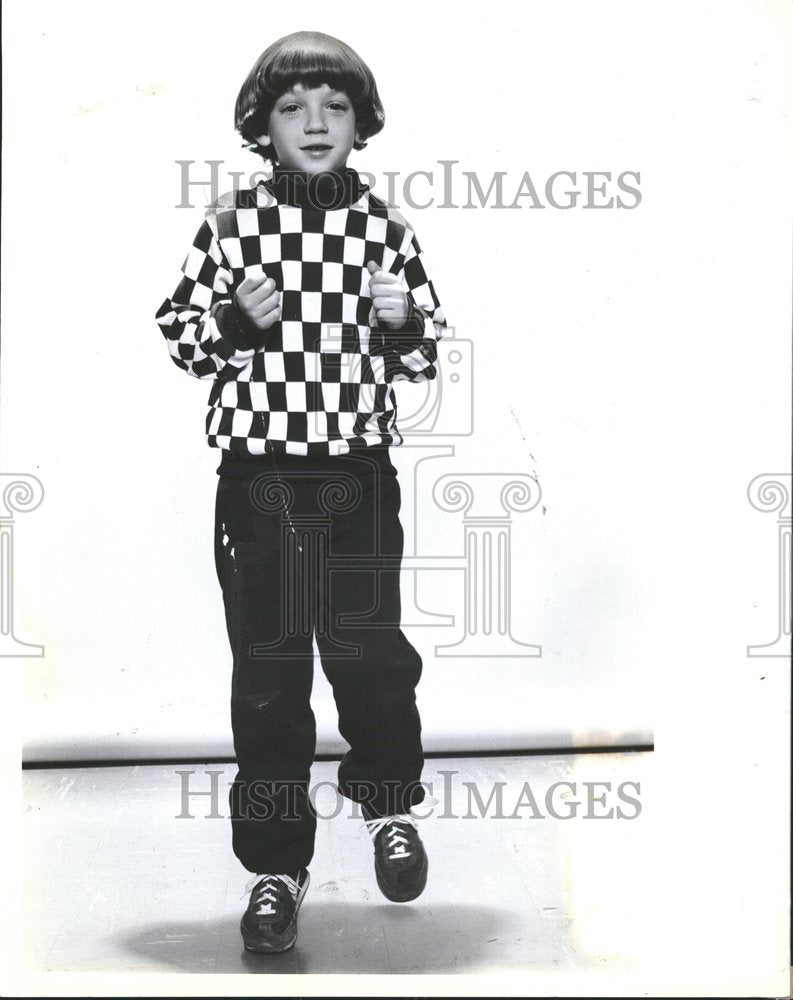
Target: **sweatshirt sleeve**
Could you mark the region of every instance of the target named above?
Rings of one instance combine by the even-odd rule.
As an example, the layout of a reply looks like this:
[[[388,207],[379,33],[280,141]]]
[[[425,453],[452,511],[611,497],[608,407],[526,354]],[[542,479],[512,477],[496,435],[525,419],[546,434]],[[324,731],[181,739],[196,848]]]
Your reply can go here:
[[[408,230],[409,241],[404,256],[404,262],[398,273],[406,290],[411,315],[402,329],[384,332],[385,338],[389,346],[385,359],[385,370],[388,381],[407,380],[414,382],[434,379],[437,374],[437,343],[442,337],[446,321],[432,283],[425,270],[423,254],[415,234]]]
[[[173,295],[162,303],[155,318],[166,340],[171,357],[177,366],[199,379],[233,379],[251,360],[265,335],[249,326],[233,301],[231,287],[233,276],[219,243],[208,222],[204,221],[195,238],[180,272],[179,280]]]

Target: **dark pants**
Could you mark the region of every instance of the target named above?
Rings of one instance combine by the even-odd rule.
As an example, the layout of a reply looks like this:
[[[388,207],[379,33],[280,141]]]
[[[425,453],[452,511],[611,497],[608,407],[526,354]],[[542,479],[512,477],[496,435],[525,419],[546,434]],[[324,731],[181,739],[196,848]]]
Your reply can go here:
[[[265,459],[254,479],[219,478],[216,507],[215,555],[233,658],[231,717],[238,771],[230,793],[233,852],[251,872],[288,873],[308,864],[313,854],[317,816],[309,795],[309,777],[316,744],[315,721],[310,702],[313,674],[313,638],[317,644],[323,669],[332,686],[339,717],[339,731],[351,747],[338,768],[338,788],[344,796],[365,805],[369,816],[406,812],[425,797],[420,781],[423,759],[415,687],[423,670],[420,656],[401,631],[399,572],[404,537],[399,520],[400,487],[386,447],[359,452],[316,460],[292,456]]]

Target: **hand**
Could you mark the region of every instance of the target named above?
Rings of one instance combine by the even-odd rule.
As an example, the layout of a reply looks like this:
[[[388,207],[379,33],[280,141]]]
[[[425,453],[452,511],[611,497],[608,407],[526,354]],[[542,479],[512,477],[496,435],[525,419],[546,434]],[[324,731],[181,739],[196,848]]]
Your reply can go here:
[[[274,280],[263,272],[260,276],[245,278],[238,288],[235,294],[235,302],[244,315],[248,322],[258,330],[267,330],[281,318],[281,299]]]
[[[367,264],[367,269],[370,275],[369,284],[369,291],[379,323],[391,330],[401,329],[405,325],[410,313],[408,300],[398,276],[380,269],[378,264],[370,260]]]

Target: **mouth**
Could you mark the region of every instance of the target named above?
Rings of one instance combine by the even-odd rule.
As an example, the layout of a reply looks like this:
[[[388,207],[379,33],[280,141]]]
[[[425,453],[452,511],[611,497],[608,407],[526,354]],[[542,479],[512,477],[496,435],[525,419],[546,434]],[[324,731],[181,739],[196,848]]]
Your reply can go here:
[[[317,144],[312,144],[301,147],[304,151],[317,152],[326,151],[332,149],[332,146],[328,144],[316,143]]]

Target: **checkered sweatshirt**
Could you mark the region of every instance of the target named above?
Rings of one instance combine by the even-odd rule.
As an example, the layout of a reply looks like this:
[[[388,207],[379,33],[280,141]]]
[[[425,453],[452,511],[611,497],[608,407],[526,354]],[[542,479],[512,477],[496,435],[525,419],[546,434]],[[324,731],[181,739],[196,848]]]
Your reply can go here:
[[[177,287],[155,315],[175,364],[196,378],[213,380],[205,429],[209,445],[222,449],[229,459],[250,459],[270,452],[319,457],[346,453],[358,448],[401,444],[393,382],[435,379],[438,342],[446,323],[413,229],[400,213],[375,196],[349,168],[335,188],[336,201],[305,198],[306,190],[284,175],[225,196],[210,207],[182,267]],[[410,319],[401,331],[379,330],[369,291],[368,260],[400,277],[410,305]],[[235,304],[233,293],[246,276],[261,275],[263,269],[281,293],[281,320],[265,331],[255,330]],[[339,207],[320,209],[316,204],[333,204]]]

